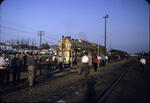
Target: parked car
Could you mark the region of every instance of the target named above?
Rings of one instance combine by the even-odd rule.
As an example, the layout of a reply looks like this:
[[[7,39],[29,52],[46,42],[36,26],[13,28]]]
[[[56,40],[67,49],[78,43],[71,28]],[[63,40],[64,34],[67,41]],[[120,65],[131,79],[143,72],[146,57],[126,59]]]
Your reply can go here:
[[[25,50],[24,53],[32,53],[32,50]]]
[[[50,54],[50,51],[48,50],[41,50],[40,53],[41,54],[43,55]]]
[[[7,49],[9,50],[4,50],[4,53],[11,54],[15,54],[19,52],[15,49]]]

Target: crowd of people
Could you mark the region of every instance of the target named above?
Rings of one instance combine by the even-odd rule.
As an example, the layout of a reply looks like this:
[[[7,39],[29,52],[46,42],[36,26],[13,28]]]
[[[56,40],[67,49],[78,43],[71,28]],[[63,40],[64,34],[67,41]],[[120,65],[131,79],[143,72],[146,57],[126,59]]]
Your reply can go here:
[[[28,62],[27,58],[27,54],[21,54],[23,55],[17,54],[9,55],[9,56],[4,53],[2,54],[0,54],[0,84],[1,88],[3,88],[9,84],[10,80],[10,73],[12,73],[12,77],[13,85],[15,85],[20,81],[21,77],[21,72],[25,70],[28,70],[28,67],[30,63]]]
[[[12,75],[12,82],[11,84],[15,85],[20,82],[21,77],[21,73],[25,71],[26,72],[28,72],[28,77],[27,79],[28,87],[31,88],[34,86],[34,83],[36,75],[37,70],[39,70],[41,76],[42,74],[42,67],[44,67],[45,63],[42,61],[45,61],[48,65],[50,67],[47,67],[53,69],[51,70],[56,70],[58,68],[61,72],[63,69],[63,58],[55,53],[53,55],[51,59],[51,56],[45,56],[48,58],[45,60],[41,60],[43,59],[41,55],[38,53],[34,53],[20,54],[6,55],[5,53],[1,53],[3,54],[0,54],[0,87],[3,88],[7,86],[10,82],[10,72]]]
[[[89,52],[90,53],[86,52],[85,53],[82,58],[81,60],[82,64],[81,66],[79,75],[82,75],[83,73],[83,77],[85,80],[88,76],[90,72],[90,69],[94,68],[94,71],[97,72],[97,68],[101,66],[103,66],[104,67],[106,63],[110,63],[110,56],[106,55],[93,55]]]
[[[13,85],[15,85],[20,82],[22,70],[28,72],[28,78],[27,80],[29,88],[32,88],[34,85],[34,83],[36,75],[37,70],[39,70],[40,75],[42,75],[42,69],[45,64],[43,62],[41,55],[38,53],[20,54],[7,55],[3,53],[4,54],[0,54],[0,87],[3,88],[9,84],[10,82],[10,73],[12,73],[12,81]],[[92,55],[92,53],[90,52],[85,52],[83,56],[78,60],[76,64],[80,65],[80,71],[79,75],[82,75],[83,73],[83,77],[86,79],[91,71],[89,70],[93,68],[96,73],[97,71],[100,66],[104,66],[108,63],[110,63],[110,55]],[[47,58],[45,61],[48,63],[46,64],[50,64],[48,68],[51,68],[51,70],[55,70],[58,69],[61,71],[63,71],[64,67],[64,59],[56,53],[55,53],[51,56],[46,56]],[[146,62],[144,58],[143,58],[140,60],[143,68],[144,68],[145,61]],[[118,61],[120,58],[119,56]]]
[[[9,56],[4,53],[2,54],[0,54],[0,87],[3,88],[9,84],[10,80],[10,73],[12,73],[12,79],[13,85],[15,85],[20,82],[21,76],[22,71],[27,71],[28,73],[28,77],[27,81],[30,89],[31,88],[32,88],[34,84],[34,82],[36,75],[36,71],[39,70],[40,72],[40,76],[42,73],[42,66],[44,65],[41,58],[41,55],[37,53],[21,54],[16,53],[18,54],[9,55]],[[89,73],[89,67],[92,67],[93,64],[94,66],[95,73],[97,71],[97,67],[101,66],[105,66],[105,63],[110,61],[108,56],[95,56],[93,59],[93,55],[92,57],[91,53],[88,53],[88,56],[86,56],[87,54],[83,56],[81,61],[78,62],[82,62],[82,67],[80,75],[83,72],[87,72],[85,74],[86,79]],[[51,66],[50,66],[52,70],[54,70],[58,69],[61,71],[62,71],[64,67],[63,64],[63,58],[55,53],[54,53],[52,57],[52,58],[48,58],[47,57],[46,62],[50,63],[51,62]],[[51,61],[49,60],[51,59]],[[87,64],[88,62],[88,66]]]
[[[110,61],[110,55],[99,55],[101,56],[97,55],[91,55],[90,51],[89,53],[85,52],[86,53],[82,56],[81,61],[82,62],[79,75],[83,74],[83,78],[85,79],[87,78],[89,73],[90,73],[90,69],[94,69],[95,72],[97,72],[97,70],[100,66],[104,66],[108,63],[109,65]],[[150,64],[150,59],[149,57],[147,61],[146,58],[143,56],[139,57],[141,56],[138,56],[138,61],[142,69],[141,71],[144,72],[145,70],[145,66],[147,63]],[[121,58],[118,54],[116,59],[119,61],[121,60]],[[130,56],[125,56],[128,61],[129,57]]]

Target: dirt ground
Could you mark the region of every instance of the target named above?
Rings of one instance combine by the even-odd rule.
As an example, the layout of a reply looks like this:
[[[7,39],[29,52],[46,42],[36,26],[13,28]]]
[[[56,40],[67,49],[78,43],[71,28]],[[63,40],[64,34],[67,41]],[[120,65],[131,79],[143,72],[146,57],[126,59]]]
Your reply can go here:
[[[93,89],[94,93],[92,92],[93,97],[94,99],[92,100],[96,100],[104,91],[124,70],[129,68],[129,70],[125,76],[121,81],[118,86],[114,89],[107,99],[103,102],[110,103],[108,102],[115,103],[113,102],[121,103],[125,100],[129,103],[131,101],[137,100],[136,98],[140,99],[141,96],[141,101],[147,102],[147,99],[149,95],[148,92],[148,76],[144,76],[149,74],[148,73],[148,69],[146,69],[144,73],[141,70],[138,63],[136,63],[134,59],[131,60],[132,64],[133,65],[127,64],[129,65],[125,64],[129,61],[125,60],[120,61],[110,64],[109,64],[105,67],[100,67],[96,73],[93,69],[90,70],[90,74],[87,80],[82,79],[82,75],[78,75],[79,68],[77,68],[73,69],[69,68],[65,71],[56,73],[51,75],[50,74],[48,75],[47,71],[45,71],[46,75],[37,78],[37,82],[38,82],[33,89],[29,90],[25,88],[21,88],[26,84],[24,83],[20,83],[21,87],[17,89],[13,90],[11,89],[7,89],[7,91],[3,90],[0,91],[0,100],[3,102],[48,102],[55,98],[66,91],[71,89],[83,83],[85,84],[78,89],[74,91],[74,92],[70,94],[65,96],[57,101],[57,102],[70,103],[74,103],[78,102],[82,103],[83,102],[87,102],[87,97],[92,96],[88,94],[87,90]],[[88,84],[88,80],[92,78],[96,78],[94,83],[93,81],[92,85]],[[148,65],[146,65],[146,68],[148,68]],[[126,99],[129,95],[130,95],[128,99]],[[143,85],[138,85],[140,84],[145,84]],[[131,91],[131,93],[129,92],[127,91]],[[117,101],[118,99],[119,97],[119,101]],[[145,95],[147,96],[142,96]]]
[[[119,85],[118,85],[114,88],[112,92],[105,101],[104,103],[150,103],[150,69],[148,64],[144,66],[144,70],[143,72],[142,68],[139,63],[135,62],[133,66],[129,69],[127,73],[120,82]]]

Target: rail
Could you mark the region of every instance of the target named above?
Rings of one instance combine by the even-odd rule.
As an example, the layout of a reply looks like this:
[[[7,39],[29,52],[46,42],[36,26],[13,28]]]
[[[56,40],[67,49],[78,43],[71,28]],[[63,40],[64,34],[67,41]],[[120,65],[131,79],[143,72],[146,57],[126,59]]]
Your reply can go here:
[[[122,73],[121,74],[118,78],[114,80],[114,81],[103,93],[103,94],[98,97],[97,102],[98,103],[102,103],[111,92],[112,90],[119,82],[124,76],[127,72],[127,70]],[[86,85],[85,81],[84,83],[81,84],[69,90],[68,90],[57,96],[53,99],[49,99],[48,102],[49,103],[53,103],[58,101],[56,100],[58,100],[65,96],[66,95],[67,95],[71,93],[77,89],[84,85]],[[88,80],[88,82],[91,82],[97,79],[100,79],[98,78],[90,78],[92,79]]]
[[[127,70],[123,72],[111,85],[104,91],[102,95],[98,97],[97,102],[98,103],[102,103],[111,92],[113,89],[119,82],[124,76],[127,72]]]

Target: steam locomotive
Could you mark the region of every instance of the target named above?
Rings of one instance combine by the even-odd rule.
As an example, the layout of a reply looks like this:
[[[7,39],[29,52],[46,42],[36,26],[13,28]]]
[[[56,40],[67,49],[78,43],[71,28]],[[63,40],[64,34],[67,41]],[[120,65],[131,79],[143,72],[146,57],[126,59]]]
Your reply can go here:
[[[78,59],[79,58],[86,52],[91,52],[93,56],[94,55],[104,54],[105,50],[106,49],[102,46],[98,45],[97,44],[88,42],[88,41],[76,39],[72,39],[71,37],[67,36],[68,37],[63,37],[62,40],[59,41],[59,43],[58,48],[59,52],[58,54],[64,58],[64,64],[66,64],[75,63]]]

